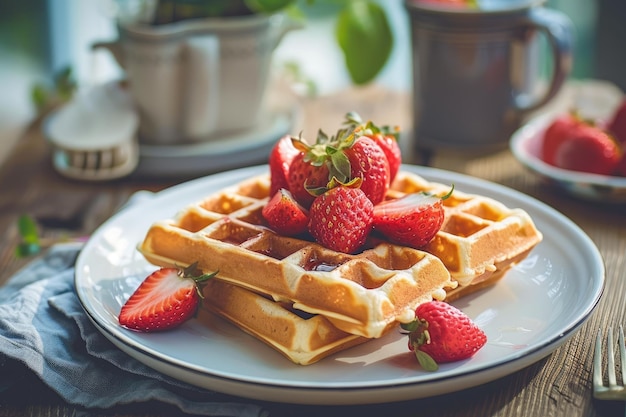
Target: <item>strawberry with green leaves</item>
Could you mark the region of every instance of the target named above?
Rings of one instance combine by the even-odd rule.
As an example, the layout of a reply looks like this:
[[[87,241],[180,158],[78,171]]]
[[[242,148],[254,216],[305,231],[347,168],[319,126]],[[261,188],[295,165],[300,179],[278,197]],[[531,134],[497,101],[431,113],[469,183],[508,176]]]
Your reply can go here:
[[[308,211],[295,201],[292,195],[288,190],[281,187],[273,196],[266,205],[262,208],[262,216],[264,217],[271,229],[281,235],[288,236],[293,236],[298,235],[307,231],[309,216]]]
[[[366,124],[362,119],[359,114],[355,112],[351,112],[346,115],[346,120],[345,124],[352,127],[359,134],[370,138],[382,149],[388,161],[390,170],[389,179],[390,183],[393,182],[402,162],[401,150],[398,141],[398,129],[392,129],[388,126],[379,127],[369,120]]]
[[[445,302],[435,300],[419,305],[415,311],[416,318],[412,323],[402,324],[402,329],[408,332],[408,349],[414,352],[418,361],[423,369],[429,371],[434,371],[438,369],[438,364],[458,361],[470,358],[486,344],[487,336],[469,317],[460,310]]]
[[[453,186],[449,193],[442,197],[424,193],[411,193],[397,199],[384,201],[374,207],[373,220],[373,228],[382,234],[391,242],[415,248],[420,248],[429,243],[441,228],[445,215],[442,202],[451,195],[454,187]]]
[[[316,198],[310,207],[308,228],[310,233],[318,243],[332,250],[347,253],[354,253],[364,245],[371,230],[374,206],[371,201],[359,187],[361,181],[358,179],[348,184],[338,184],[333,181],[330,185],[330,189]]]
[[[330,179],[330,174],[328,161],[325,154],[320,155],[319,144],[311,146],[300,140],[294,140],[294,142],[300,150],[299,154],[295,156],[291,163],[287,177],[288,189],[296,201],[305,208],[309,207],[315,198],[316,194],[325,190]]]
[[[176,268],[162,268],[150,274],[140,285],[121,308],[118,319],[120,324],[129,329],[145,332],[160,331],[177,327],[195,315],[202,295],[201,288],[202,283],[213,277],[216,273],[208,274],[198,274],[196,263],[183,270]]]
[[[374,205],[383,200],[390,184],[389,177],[389,164],[382,149],[368,137],[358,135],[353,129],[340,129],[335,136],[329,137],[323,131],[319,132],[315,144],[310,145],[299,139],[294,139],[294,145],[302,152],[293,159],[290,167],[288,177],[288,187],[297,201],[306,208],[310,206],[315,196],[320,195],[328,189],[328,185],[333,178],[340,183],[345,184],[357,179],[361,180],[361,189]]]

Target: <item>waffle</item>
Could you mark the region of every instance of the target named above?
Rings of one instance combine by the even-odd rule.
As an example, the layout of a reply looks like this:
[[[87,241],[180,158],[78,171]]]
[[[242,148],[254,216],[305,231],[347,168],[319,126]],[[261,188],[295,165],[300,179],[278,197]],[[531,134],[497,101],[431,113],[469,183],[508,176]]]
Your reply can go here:
[[[293,362],[300,365],[310,365],[331,354],[365,342],[370,339],[344,332],[336,328],[323,315],[312,315],[296,309],[289,303],[273,301],[267,297],[226,282],[214,279],[209,281],[204,290],[204,309],[224,318],[233,323],[241,329],[269,345]]]
[[[270,182],[267,175],[253,178],[219,192],[182,210],[175,218],[157,222],[151,226],[139,249],[149,262],[163,266],[186,266],[197,261],[199,268],[206,272],[219,271],[215,278],[244,287],[253,292],[268,295],[273,301],[293,303],[294,308],[308,313],[322,315],[336,327],[344,332],[369,338],[379,337],[399,323],[412,321],[416,305],[435,299],[444,299],[448,288],[454,288],[456,284],[439,258],[426,252],[383,242],[378,243],[356,255],[338,253],[306,240],[279,236],[264,226],[261,210],[268,200]]]
[[[487,197],[454,190],[451,196],[443,201],[445,214],[443,226],[433,240],[421,249],[440,258],[451,275],[452,279],[458,283],[457,287],[448,291],[447,301],[449,301],[491,284],[502,278],[511,266],[525,258],[529,253],[542,239],[542,235],[536,228],[530,216],[524,210],[517,208],[510,209],[500,202]],[[418,175],[407,172],[400,172],[392,185],[387,198],[398,198],[408,193],[423,192],[444,195],[448,193],[451,186],[427,181]]]

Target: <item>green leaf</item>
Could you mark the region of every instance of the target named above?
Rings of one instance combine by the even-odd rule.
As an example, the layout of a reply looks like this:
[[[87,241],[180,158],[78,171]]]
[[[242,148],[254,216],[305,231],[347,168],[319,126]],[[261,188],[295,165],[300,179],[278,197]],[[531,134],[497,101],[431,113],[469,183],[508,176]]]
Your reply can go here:
[[[30,217],[26,215],[23,215],[18,218],[18,230],[23,242],[34,244],[38,244],[39,242],[38,231],[37,226],[34,220]]]
[[[41,246],[39,238],[37,225],[33,219],[26,215],[22,215],[18,219],[17,225],[19,234],[21,238],[21,240],[16,249],[15,253],[17,257],[27,257],[39,253],[41,249]]]
[[[416,349],[415,354],[420,365],[424,370],[431,372],[438,370],[438,365],[432,357],[426,353],[420,350]]]
[[[354,0],[346,5],[345,9],[339,14],[335,34],[340,47],[343,52],[349,74],[354,84],[365,84],[374,79],[382,69],[390,56],[393,45],[393,36],[385,12],[381,6],[369,0]]]

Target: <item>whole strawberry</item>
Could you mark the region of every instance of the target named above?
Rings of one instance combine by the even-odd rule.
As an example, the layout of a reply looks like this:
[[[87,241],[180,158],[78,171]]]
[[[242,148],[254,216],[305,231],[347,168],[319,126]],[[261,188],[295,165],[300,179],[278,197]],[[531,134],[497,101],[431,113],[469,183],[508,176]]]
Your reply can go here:
[[[414,352],[420,364],[424,370],[433,371],[438,369],[438,364],[463,360],[471,357],[486,344],[487,338],[484,332],[466,315],[460,310],[446,302],[438,301],[431,301],[418,306],[415,311],[415,321],[401,326],[407,331],[409,339],[408,344],[410,350]]]
[[[611,119],[608,124],[607,128],[609,132],[613,134],[618,141],[623,145],[626,146],[626,99],[623,99],[621,103],[615,111]]]
[[[554,165],[560,168],[576,171],[604,175],[613,175],[622,157],[622,150],[612,137],[600,128],[592,125],[580,126],[572,132],[569,138],[558,146],[555,152],[554,159]]]
[[[276,142],[270,153],[268,162],[271,176],[270,196],[273,196],[280,188],[288,188],[287,175],[288,177],[289,168],[293,159],[300,151],[293,146],[291,137],[289,135],[285,135]]]
[[[374,207],[373,218],[373,228],[381,233],[391,242],[416,248],[421,248],[432,240],[442,227],[445,215],[442,201],[450,196],[453,188],[447,195],[440,197],[424,193],[412,193],[397,199],[384,201]]]
[[[308,211],[298,204],[288,190],[281,188],[273,196],[266,205],[262,208],[262,214],[270,227],[280,235],[293,236],[300,234],[307,231],[309,217]]]
[[[541,149],[541,156],[543,161],[551,165],[555,165],[556,153],[561,144],[568,140],[577,127],[581,126],[583,123],[575,113],[571,112],[566,114],[561,115],[551,122],[544,133]]]
[[[350,179],[361,178],[362,180],[361,189],[372,202],[375,205],[383,201],[390,185],[390,173],[388,160],[380,147],[371,138],[364,136],[360,136],[355,139],[351,146],[345,148],[345,152],[350,162],[351,170]]]
[[[333,187],[315,199],[310,209],[308,230],[317,242],[326,247],[333,250],[346,253],[353,253],[363,246],[370,232],[372,225],[373,205],[362,190],[353,186],[338,185]]]
[[[361,135],[368,137],[374,141],[383,151],[389,163],[389,179],[392,183],[399,170],[402,161],[401,150],[398,141],[398,129],[392,129],[387,126],[379,127],[369,120],[366,124],[357,112],[351,112],[346,115],[346,125],[350,126]]]
[[[196,312],[199,301],[202,297],[200,287],[201,283],[213,277],[216,273],[198,275],[196,265],[194,264],[183,270],[176,268],[162,268],[149,275],[140,285],[121,308],[118,319],[120,324],[129,329],[146,332],[166,330],[176,327],[193,317]]]
[[[318,142],[314,145],[310,146],[299,140],[293,140],[300,152],[292,160],[287,177],[288,188],[297,202],[305,208],[309,208],[316,195],[322,192],[326,189],[331,177],[329,169],[330,160],[325,152],[325,147],[318,138]],[[323,190],[318,192],[315,190]]]

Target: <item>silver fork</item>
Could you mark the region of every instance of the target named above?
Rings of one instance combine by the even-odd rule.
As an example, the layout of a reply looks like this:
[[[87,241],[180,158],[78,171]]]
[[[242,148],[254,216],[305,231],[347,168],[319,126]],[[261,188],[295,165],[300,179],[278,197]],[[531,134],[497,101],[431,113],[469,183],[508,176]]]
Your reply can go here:
[[[619,337],[618,337],[621,368],[621,383],[617,384],[616,369],[616,364],[614,356],[613,331],[609,327],[607,338],[607,366],[608,386],[604,384],[602,362],[602,336],[599,330],[596,341],[594,356],[593,386],[594,392],[594,398],[601,400],[617,400],[626,401],[626,350],[623,327],[620,324],[619,331]]]

